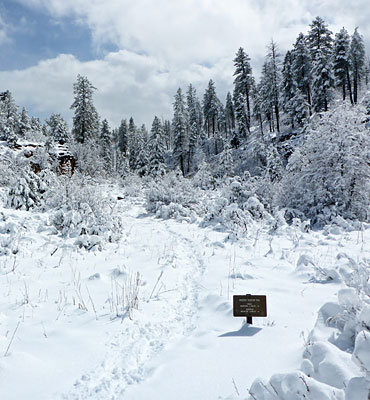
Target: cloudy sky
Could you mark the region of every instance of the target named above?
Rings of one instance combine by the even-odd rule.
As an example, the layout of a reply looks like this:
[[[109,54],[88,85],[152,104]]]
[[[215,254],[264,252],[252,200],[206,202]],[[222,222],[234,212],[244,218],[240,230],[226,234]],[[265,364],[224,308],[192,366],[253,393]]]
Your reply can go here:
[[[185,88],[191,81],[201,97],[209,79],[214,79],[220,99],[224,101],[227,91],[232,89],[233,59],[236,51],[242,45],[252,60],[252,66],[257,77],[266,52],[266,46],[272,38],[277,42],[282,53],[291,48],[299,32],[307,32],[308,24],[318,15],[325,19],[334,34],[344,25],[351,34],[357,25],[365,39],[368,51],[370,42],[370,7],[367,0],[143,0],[0,0],[0,91],[9,89],[20,107],[26,106],[32,116],[47,117],[53,112],[59,112],[70,122],[72,114],[69,108],[73,100],[72,87],[78,73],[86,76],[98,89],[94,96],[95,104],[102,118],[107,118],[113,127],[118,125],[121,119],[133,116],[137,124],[145,123],[150,126],[155,114],[168,119],[171,115],[173,96],[179,86]]]

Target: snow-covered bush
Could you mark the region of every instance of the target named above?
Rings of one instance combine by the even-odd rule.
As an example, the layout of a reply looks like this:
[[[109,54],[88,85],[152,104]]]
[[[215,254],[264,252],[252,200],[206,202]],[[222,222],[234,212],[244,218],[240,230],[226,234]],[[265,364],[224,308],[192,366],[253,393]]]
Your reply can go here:
[[[46,185],[39,176],[35,174],[31,171],[23,170],[23,176],[18,179],[18,180],[9,190],[6,206],[10,208],[30,210],[41,205],[42,197],[46,190]]]
[[[192,185],[191,181],[176,173],[170,173],[163,178],[163,180],[157,181],[153,181],[146,192],[146,207],[147,211],[154,213],[159,217],[167,219],[172,218],[192,221],[193,220],[204,213],[204,206],[202,200],[202,194]]]
[[[368,221],[370,217],[369,207],[370,201],[370,138],[369,131],[363,122],[366,118],[363,106],[352,106],[343,104],[332,111],[325,113],[314,120],[301,147],[296,150],[289,160],[286,175],[283,180],[280,192],[278,196],[278,206],[298,209],[314,222],[324,224],[330,221],[333,216],[340,215],[346,218]]]
[[[276,374],[267,382],[257,379],[250,388],[250,400],[291,400],[301,399],[324,400],[357,400],[368,399],[370,395],[370,292],[369,278],[370,268],[366,260],[356,261],[343,253],[337,255],[336,272],[340,278],[348,286],[338,291],[338,301],[327,303],[319,310],[316,325],[307,338],[300,371],[286,374]]]
[[[49,190],[45,205],[45,208],[51,210],[50,222],[62,236],[67,237],[76,238],[76,244],[85,248],[90,249],[105,242],[114,242],[119,239],[121,232],[121,225],[119,216],[115,207],[116,203],[106,195],[95,185],[77,174],[70,178],[60,177],[59,185]]]

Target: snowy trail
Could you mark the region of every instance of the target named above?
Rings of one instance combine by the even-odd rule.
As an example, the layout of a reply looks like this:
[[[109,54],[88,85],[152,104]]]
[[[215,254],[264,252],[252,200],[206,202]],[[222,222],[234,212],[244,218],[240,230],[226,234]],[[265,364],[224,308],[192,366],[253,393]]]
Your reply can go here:
[[[304,342],[316,319],[318,309],[325,303],[336,299],[336,293],[341,286],[337,283],[324,284],[307,282],[313,271],[308,260],[325,267],[335,263],[337,254],[345,252],[354,259],[368,237],[356,242],[355,234],[302,232],[293,229],[270,234],[261,227],[251,228],[249,238],[236,243],[225,241],[227,234],[172,220],[164,221],[145,215],[140,199],[136,204],[122,202],[123,237],[119,245],[108,245],[106,250],[93,252],[77,251],[72,244],[63,242],[45,229],[38,228],[44,224],[43,216],[5,210],[8,225],[12,220],[30,233],[18,239],[24,244],[17,258],[15,272],[0,276],[0,351],[4,352],[17,322],[21,322],[9,355],[0,360],[0,398],[19,400],[34,398],[41,400],[109,399],[113,400],[176,399],[209,399],[226,398],[231,395],[246,397],[251,384],[256,377],[268,379],[273,373],[291,371],[300,367]],[[141,280],[138,310],[133,311],[133,318],[115,316],[110,303],[117,294],[114,290],[114,283],[123,285],[130,273],[140,272]],[[243,319],[232,317],[232,295],[248,293],[267,295],[268,318],[254,318],[253,326],[243,326]],[[75,294],[79,286],[88,310],[82,310]],[[7,257],[1,270],[10,271],[12,257]]]

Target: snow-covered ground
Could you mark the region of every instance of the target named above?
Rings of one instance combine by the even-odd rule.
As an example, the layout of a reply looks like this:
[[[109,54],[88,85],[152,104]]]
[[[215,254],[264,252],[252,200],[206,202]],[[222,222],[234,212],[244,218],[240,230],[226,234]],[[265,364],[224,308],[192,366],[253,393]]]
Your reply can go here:
[[[251,385],[258,377],[267,380],[275,373],[289,373],[301,369],[302,355],[311,343],[310,332],[315,325],[320,307],[328,302],[337,303],[339,290],[345,287],[342,281],[336,278],[335,270],[344,259],[360,261],[370,259],[370,229],[359,232],[345,232],[339,228],[305,232],[304,226],[283,226],[272,232],[262,225],[251,226],[247,238],[236,242],[227,239],[228,234],[184,222],[161,220],[146,214],[142,198],[119,200],[124,234],[118,244],[107,244],[103,250],[88,251],[75,247],[73,238],[65,240],[57,236],[48,222],[48,213],[29,212],[0,208],[0,400],[98,399],[157,400],[248,398]],[[243,318],[233,318],[232,295],[245,293],[267,295],[268,318],[254,318],[252,326],[244,324]],[[340,355],[323,348],[322,354],[334,354],[334,362],[342,360],[345,384],[354,376],[361,376],[362,372],[351,360],[350,353],[340,350]],[[328,281],[327,274],[335,278]],[[316,337],[321,332],[317,326]]]

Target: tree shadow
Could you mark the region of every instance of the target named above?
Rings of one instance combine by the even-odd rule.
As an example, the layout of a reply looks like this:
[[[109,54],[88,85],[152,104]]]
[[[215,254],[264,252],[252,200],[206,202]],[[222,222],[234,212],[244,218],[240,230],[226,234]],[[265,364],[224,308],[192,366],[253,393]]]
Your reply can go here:
[[[225,333],[218,336],[219,337],[240,337],[253,336],[262,330],[262,328],[260,328],[254,327],[249,324],[244,324],[238,331],[234,331]]]

